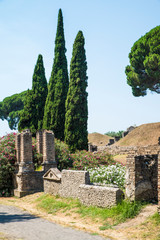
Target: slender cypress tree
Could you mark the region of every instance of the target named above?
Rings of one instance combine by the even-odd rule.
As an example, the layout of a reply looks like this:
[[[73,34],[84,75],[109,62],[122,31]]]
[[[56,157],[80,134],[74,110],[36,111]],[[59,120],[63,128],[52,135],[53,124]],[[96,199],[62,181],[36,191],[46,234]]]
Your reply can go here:
[[[87,65],[85,51],[84,46],[85,42],[84,37],[82,31],[79,31],[76,37],[73,47],[72,57],[70,67],[70,80],[66,103],[65,128],[65,141],[69,146],[70,149],[73,153],[77,149],[79,150],[88,149],[88,135],[87,128],[88,112],[88,108],[87,97],[88,95],[86,91],[87,85],[87,80],[88,78],[86,73],[87,69]]]
[[[57,34],[56,32],[55,47],[54,54],[55,54],[53,66],[51,76],[49,82],[47,99],[46,100],[44,116],[43,123],[43,128],[46,129],[53,130],[56,138],[63,140],[64,140],[64,135],[65,113],[65,103],[67,95],[69,82],[68,78],[67,61],[65,54],[66,50],[65,46],[65,42],[63,24],[63,18],[61,8],[59,11],[58,17]]]
[[[39,55],[37,61],[34,71],[32,82],[32,90],[28,90],[26,97],[24,106],[24,110],[22,111],[18,128],[20,130],[22,130],[26,128],[30,128],[31,131],[34,135],[38,129],[42,129],[43,122],[44,108],[48,90],[47,85],[47,81],[45,77],[45,70],[43,64],[43,59],[42,55]]]

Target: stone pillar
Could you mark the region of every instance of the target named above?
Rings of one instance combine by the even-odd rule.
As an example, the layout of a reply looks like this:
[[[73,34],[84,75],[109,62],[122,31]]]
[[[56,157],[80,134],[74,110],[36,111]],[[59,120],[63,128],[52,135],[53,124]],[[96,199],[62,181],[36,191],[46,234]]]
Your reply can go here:
[[[160,152],[158,155],[158,209],[157,209],[160,216]]]
[[[135,200],[135,188],[136,184],[135,179],[135,159],[136,151],[132,151],[127,157],[126,172],[126,188],[125,186],[126,192],[126,197],[132,200]]]
[[[19,166],[19,172],[35,171],[34,170],[34,168],[32,156],[32,135],[29,130],[24,130],[21,134],[21,147],[20,152],[21,160]]]
[[[20,155],[19,164],[19,170],[17,174],[16,175],[17,189],[14,190],[14,195],[18,197],[20,197],[24,196],[33,192],[34,188],[34,177],[33,175],[34,171],[34,167],[32,159],[32,135],[29,130],[26,130],[17,136],[17,141],[16,146],[18,146],[17,153],[19,158]]]
[[[19,132],[16,136],[15,141],[16,155],[16,160],[18,161],[16,161],[19,165],[20,161],[20,156],[21,158],[20,153],[21,138],[21,134]]]
[[[55,159],[55,155],[54,138],[54,133],[52,131],[48,131],[47,130],[43,131],[43,165],[42,163],[44,172],[48,171],[51,168],[53,168],[57,166],[56,163]]]

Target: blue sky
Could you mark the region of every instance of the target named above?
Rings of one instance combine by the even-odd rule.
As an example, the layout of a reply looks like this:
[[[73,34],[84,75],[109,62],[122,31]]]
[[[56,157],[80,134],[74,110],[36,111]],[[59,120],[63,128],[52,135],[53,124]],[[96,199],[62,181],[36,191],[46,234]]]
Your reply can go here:
[[[50,78],[54,55],[54,46],[57,24],[58,11],[60,7],[63,13],[65,37],[66,43],[68,66],[69,67],[72,54],[72,48],[77,32],[82,29],[85,39],[85,45],[88,68],[88,108],[89,112],[88,125],[88,131],[103,133],[110,131],[124,130],[131,125],[139,125],[145,123],[156,122],[160,122],[160,95],[148,92],[148,96],[135,98],[132,94],[131,89],[126,83],[125,68],[129,62],[128,55],[133,44],[137,40],[144,34],[160,24],[159,18],[160,4],[160,0],[91,0],[0,0],[0,101],[10,95],[24,91],[32,86],[32,77],[35,64],[37,60],[38,54],[42,54],[44,63],[47,80]],[[8,122],[0,120],[0,136],[11,130],[8,127]]]

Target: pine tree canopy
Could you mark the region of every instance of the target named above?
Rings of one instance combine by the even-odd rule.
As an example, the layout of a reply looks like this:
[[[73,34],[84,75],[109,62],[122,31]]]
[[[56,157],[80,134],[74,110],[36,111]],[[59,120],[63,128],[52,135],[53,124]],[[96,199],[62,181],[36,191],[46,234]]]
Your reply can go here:
[[[54,59],[53,66],[50,79],[49,82],[47,99],[46,100],[44,116],[43,123],[43,127],[44,129],[48,129],[54,131],[55,137],[59,139],[64,140],[64,134],[65,112],[65,103],[67,95],[69,82],[68,78],[67,61],[65,54],[66,53],[65,42],[64,33],[63,22],[63,18],[61,8],[59,11],[58,17],[58,21],[56,37],[55,42]]]
[[[26,97],[23,111],[22,111],[19,123],[18,128],[20,131],[26,128],[29,128],[33,134],[35,134],[37,130],[42,129],[44,110],[45,102],[47,95],[48,91],[47,86],[47,82],[45,76],[45,70],[43,64],[43,59],[42,55],[39,55],[37,61],[34,71],[33,77],[32,80],[32,89],[28,91]]]
[[[15,130],[17,129],[17,125],[19,121],[20,116],[20,112],[23,110],[24,106],[24,102],[27,91],[25,91],[18,94],[15,94],[11,96],[4,98],[2,102],[0,102],[0,119],[3,120],[7,120],[9,125],[10,129]]]
[[[82,31],[79,31],[74,42],[71,62],[70,67],[70,80],[66,103],[65,129],[65,141],[69,146],[70,149],[73,153],[77,149],[79,150],[88,149],[88,134],[87,130],[88,110],[87,94],[86,89],[88,84],[87,81],[88,78],[86,74],[87,68],[86,56],[84,46],[85,42],[84,37]]]
[[[129,53],[130,65],[127,66],[125,71],[127,76],[127,82],[132,88],[132,92],[134,96],[145,96],[147,93],[147,89],[148,89],[157,93],[160,93],[160,26],[157,26],[149,32],[147,33],[143,36],[137,41],[136,41],[131,49],[131,52]]]

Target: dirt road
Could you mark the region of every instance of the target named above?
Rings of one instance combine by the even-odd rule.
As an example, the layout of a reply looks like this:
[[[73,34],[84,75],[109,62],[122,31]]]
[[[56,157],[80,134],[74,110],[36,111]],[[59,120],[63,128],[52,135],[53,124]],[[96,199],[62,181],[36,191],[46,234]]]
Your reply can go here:
[[[21,240],[19,239],[32,240],[105,240],[102,237],[89,234],[85,232],[79,231],[71,228],[65,227],[59,225],[49,221],[36,216],[32,215],[25,211],[23,211],[18,208],[11,206],[4,205],[0,205],[0,232],[1,232],[8,235],[12,237],[12,239],[16,239]],[[110,240],[109,238],[106,240]]]

